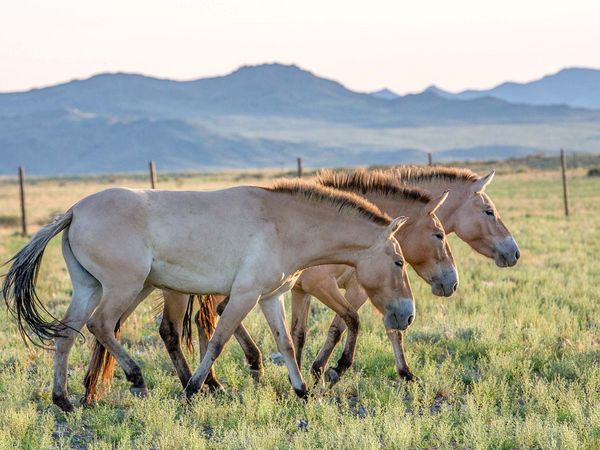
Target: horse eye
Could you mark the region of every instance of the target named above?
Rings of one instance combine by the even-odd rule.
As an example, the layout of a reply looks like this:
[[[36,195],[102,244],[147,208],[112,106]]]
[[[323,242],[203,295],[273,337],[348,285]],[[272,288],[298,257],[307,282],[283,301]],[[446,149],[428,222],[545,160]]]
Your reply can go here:
[[[393,262],[395,263],[394,264],[398,267],[403,267],[404,263],[402,260],[397,260]]]
[[[485,210],[485,214],[487,214],[489,216],[494,216],[494,211],[492,210]]]
[[[444,235],[441,233],[435,233],[434,235],[437,239],[442,240],[444,239]]]

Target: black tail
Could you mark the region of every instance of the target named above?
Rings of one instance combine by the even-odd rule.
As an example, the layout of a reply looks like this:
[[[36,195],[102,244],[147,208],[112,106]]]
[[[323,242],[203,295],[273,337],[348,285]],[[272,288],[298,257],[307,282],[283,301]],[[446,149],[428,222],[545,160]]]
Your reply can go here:
[[[35,286],[45,248],[52,238],[69,226],[72,220],[72,211],[70,210],[56,218],[52,223],[47,225],[34,235],[29,243],[7,262],[12,264],[7,274],[2,287],[2,293],[8,308],[17,319],[19,331],[25,342],[29,341],[39,346],[32,335],[37,336],[43,345],[53,338],[60,337],[66,328],[70,328],[52,315],[41,302],[36,293]]]
[[[193,353],[194,349],[193,343],[192,326],[192,315],[195,296],[190,294],[188,301],[188,305],[184,317],[183,322],[183,326],[181,340],[182,342],[187,348],[190,353]]]

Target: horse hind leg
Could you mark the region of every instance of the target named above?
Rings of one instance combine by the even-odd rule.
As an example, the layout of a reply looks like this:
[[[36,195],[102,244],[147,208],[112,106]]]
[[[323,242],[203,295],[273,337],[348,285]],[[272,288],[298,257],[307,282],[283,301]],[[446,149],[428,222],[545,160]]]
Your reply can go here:
[[[149,286],[144,285],[143,282],[137,283],[128,282],[120,285],[102,285],[103,291],[100,303],[88,321],[87,326],[90,331],[117,361],[125,373],[127,379],[132,385],[129,390],[135,395],[146,396],[147,388],[140,367],[129,355],[116,338],[114,332],[117,323],[120,319],[135,304],[140,302],[140,298],[144,297],[153,289]]]
[[[292,302],[292,328],[291,332],[296,354],[296,360],[299,367],[301,367],[301,361],[307,333],[307,324],[310,308],[310,295],[302,291],[293,288],[291,292]]]
[[[191,376],[191,370],[181,349],[181,339],[183,334],[184,320],[188,307],[188,302],[193,301],[190,296],[163,289],[164,303],[163,315],[160,326],[159,332],[171,359],[181,383],[185,388]]]
[[[84,380],[85,393],[82,401],[84,405],[89,405],[100,399],[107,388],[111,385],[114,374],[116,359],[111,355],[100,341],[96,338],[94,342],[93,350]],[[149,284],[138,294],[135,301],[131,304],[126,313],[119,318],[115,327],[114,333],[115,339],[120,340],[121,327],[140,302],[144,300],[153,289]],[[101,380],[102,391],[98,391],[98,385]]]
[[[73,289],[71,301],[62,322],[70,327],[64,329],[63,336],[55,339],[54,374],[52,397],[53,403],[66,412],[73,412],[73,404],[68,400],[67,378],[68,357],[76,336],[93,312],[100,300],[102,293],[101,284],[81,266],[75,258],[71,251],[66,231],[63,236],[63,254],[72,281]]]

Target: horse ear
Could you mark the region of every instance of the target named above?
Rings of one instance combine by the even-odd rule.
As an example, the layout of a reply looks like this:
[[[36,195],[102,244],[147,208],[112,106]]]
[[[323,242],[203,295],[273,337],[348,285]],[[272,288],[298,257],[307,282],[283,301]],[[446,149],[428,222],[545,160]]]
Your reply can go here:
[[[383,238],[387,240],[388,239],[392,237],[408,219],[409,218],[404,216],[400,216],[394,219],[393,219],[391,223],[386,227],[386,229],[383,234]]]
[[[449,190],[445,190],[440,196],[429,201],[425,208],[425,209],[429,215],[434,215],[437,210],[440,206],[442,206],[448,197],[449,193]]]
[[[472,191],[475,193],[480,193],[484,191],[487,186],[492,180],[495,174],[495,170],[492,170],[489,174],[485,176],[480,178],[473,183],[472,187]]]

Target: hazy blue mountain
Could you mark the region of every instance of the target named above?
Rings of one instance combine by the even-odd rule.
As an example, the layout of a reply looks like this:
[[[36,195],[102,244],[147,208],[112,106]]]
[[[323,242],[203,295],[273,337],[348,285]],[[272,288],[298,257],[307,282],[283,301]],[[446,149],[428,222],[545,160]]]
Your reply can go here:
[[[316,76],[295,66],[269,64],[243,67],[226,76],[179,82],[129,74],[104,74],[43,89],[38,89],[22,93],[0,94],[0,116],[24,115],[63,108],[101,116],[131,119],[136,118],[170,118],[185,119],[230,115],[273,116],[307,118],[367,126],[408,126],[419,124],[468,122],[481,123],[563,120],[567,117],[599,117],[585,111],[562,107],[535,107],[509,104],[501,101],[483,98],[461,103],[429,92],[386,100],[348,90],[339,83]]]
[[[336,121],[355,121],[377,107],[378,101],[365,94],[361,94],[350,91],[337,82],[317,77],[295,66],[270,64],[243,67],[226,76],[179,82],[123,73],[98,75],[84,80],[77,80],[56,86],[20,93],[0,94],[0,115],[24,114],[59,108],[69,108],[108,116],[129,117],[170,117],[186,119],[208,115],[234,114],[287,116],[325,118]]]
[[[438,126],[446,127],[509,124],[563,124],[570,121],[591,122],[600,121],[600,112],[557,105],[539,106],[512,103],[488,96],[464,100],[449,98],[443,93],[430,89],[420,94],[388,97],[354,92],[335,81],[325,79],[292,65],[268,64],[256,66],[245,66],[227,75],[188,81],[163,80],[134,74],[103,74],[50,87],[25,92],[0,94],[0,173],[13,173],[16,166],[22,164],[33,174],[61,174],[139,170],[152,158],[164,169],[175,170],[234,167],[275,167],[290,163],[298,154],[308,158],[313,165],[376,164],[423,161],[425,153],[403,142],[378,144],[377,135],[391,130]],[[371,130],[372,140],[342,146],[319,135],[319,139],[312,139],[311,124],[320,130],[341,126],[349,136]],[[275,133],[267,138],[257,133],[253,124],[260,123],[263,128],[284,122],[287,132],[302,124],[306,137],[298,138],[298,133]],[[451,151],[482,152],[481,142],[474,140],[471,147]]]
[[[468,90],[455,94],[440,89],[434,86],[427,89],[427,92],[433,92],[448,99],[474,99],[489,96],[515,103],[524,103],[534,105],[553,105],[560,104],[583,108],[600,109],[600,70],[584,68],[566,68],[555,74],[549,75],[537,80],[526,83],[505,82],[491,89],[485,90]]]
[[[387,100],[394,99],[400,97],[400,95],[386,88],[383,89],[378,91],[376,91],[371,93],[370,95],[376,98],[379,98]]]

